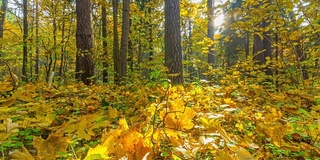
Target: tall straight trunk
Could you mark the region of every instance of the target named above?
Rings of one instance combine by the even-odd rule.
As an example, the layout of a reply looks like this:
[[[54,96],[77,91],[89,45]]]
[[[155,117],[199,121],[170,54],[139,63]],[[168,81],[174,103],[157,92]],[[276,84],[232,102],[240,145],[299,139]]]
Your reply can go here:
[[[117,84],[119,84],[120,80],[121,68],[120,57],[119,46],[118,29],[118,0],[112,0],[113,10],[113,51],[114,69],[114,82]]]
[[[102,57],[103,59],[103,82],[106,83],[108,82],[108,71],[109,65],[107,61],[108,60],[107,43],[107,14],[105,6],[102,6],[102,19],[101,17],[102,25],[102,30],[103,44],[102,42],[103,46],[103,52],[104,52]]]
[[[134,60],[133,62],[134,56],[134,51],[132,39],[129,37],[128,46],[128,61],[129,65],[128,63],[131,72],[135,71],[134,70],[133,68]],[[131,23],[132,21],[130,17],[130,21],[129,24],[130,22],[130,26],[131,28]],[[130,29],[129,34],[130,36],[131,31]]]
[[[264,54],[264,58],[267,59],[271,60],[272,58],[272,45],[271,41],[272,43],[271,34],[271,30],[268,31],[263,33],[264,38],[263,41],[264,51],[265,49]],[[271,66],[267,66],[266,71],[265,71],[267,75],[272,75],[272,71],[270,67]],[[270,24],[271,23],[266,21],[268,20],[264,20],[263,23],[263,27],[265,28],[269,26]]]
[[[39,39],[40,39],[39,34],[39,0],[37,0],[35,1],[36,5],[35,8],[36,16],[35,14],[36,19],[35,24],[35,34],[36,44],[35,48],[36,52],[35,64],[35,68],[36,80],[38,80],[40,72],[39,71],[40,66],[39,62],[40,60],[40,56]]]
[[[22,70],[23,80],[27,82],[28,80],[27,71],[28,55],[27,41],[28,35],[28,9],[27,0],[23,0],[23,61]]]
[[[122,29],[121,44],[120,53],[121,71],[120,78],[122,82],[125,82],[126,77],[127,73],[127,57],[128,47],[130,24],[129,14],[130,8],[130,0],[123,0],[122,25]]]
[[[53,55],[51,51],[50,52],[50,61],[48,65],[47,76],[47,78],[46,78],[48,82],[53,80],[54,77],[52,75],[52,79],[50,78],[49,78],[51,74],[55,75],[53,74],[55,73],[50,73],[55,71],[57,60],[57,52],[56,48],[57,44],[57,40],[56,36],[57,32],[57,16],[56,18],[57,10],[57,6],[52,0],[51,6],[53,10],[52,16],[53,20],[52,24],[53,26],[53,45],[52,49],[53,53]]]
[[[268,32],[256,33],[254,35],[254,48],[253,46],[254,52],[253,50],[254,56],[254,60],[255,60],[257,65],[261,65],[266,63],[267,58],[269,58],[271,61],[272,55],[272,51],[271,40],[270,31],[266,31]],[[269,26],[271,22],[267,22],[267,19],[263,19],[263,20],[261,23],[261,28],[265,28]],[[264,72],[268,75],[272,75],[272,73],[271,69],[267,66],[267,68],[266,68],[261,69],[266,71]],[[259,5],[255,6],[256,9],[259,9]],[[267,2],[265,3],[271,3],[269,2],[271,1]]]
[[[4,26],[5,19],[6,15],[7,6],[8,2],[8,0],[2,0],[1,12],[0,13],[1,14],[0,21],[0,38],[3,38]]]
[[[180,5],[179,0],[165,0],[165,65],[168,69],[168,74],[169,78],[173,84],[182,84],[183,82],[183,72],[182,59],[181,40],[180,19]]]
[[[208,35],[206,36],[212,40],[214,40],[214,12],[213,8],[214,4],[213,0],[207,0],[208,14]],[[208,64],[212,66],[214,66],[214,49],[213,51],[214,46],[212,44],[209,48],[208,59]]]
[[[76,0],[77,25],[76,32],[76,43],[78,51],[77,50],[76,61],[76,79],[81,80],[84,84],[89,85],[91,85],[95,81],[91,78],[94,76],[95,72],[93,56],[92,49],[94,46],[93,41],[94,43],[94,38],[92,22],[92,4],[91,0]]]
[[[65,23],[66,23],[64,19],[64,17],[62,21],[61,32],[61,44],[62,44],[60,49],[61,51],[60,64],[59,71],[59,75],[61,79],[62,79],[64,75],[63,76],[64,72],[64,68],[65,54],[65,45],[66,47],[65,42]],[[66,5],[64,2],[64,6],[62,11],[62,15],[63,17],[67,16],[65,14]]]

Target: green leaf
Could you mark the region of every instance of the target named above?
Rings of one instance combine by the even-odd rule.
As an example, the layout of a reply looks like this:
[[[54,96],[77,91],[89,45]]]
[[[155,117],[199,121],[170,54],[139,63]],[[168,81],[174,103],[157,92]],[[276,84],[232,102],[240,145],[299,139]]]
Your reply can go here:
[[[161,155],[162,157],[166,157],[170,155],[166,152],[162,152]]]
[[[320,105],[320,98],[316,98],[316,104],[319,105]]]
[[[306,116],[309,117],[311,117],[311,115],[305,110],[301,108],[299,108],[299,112],[300,112]]]

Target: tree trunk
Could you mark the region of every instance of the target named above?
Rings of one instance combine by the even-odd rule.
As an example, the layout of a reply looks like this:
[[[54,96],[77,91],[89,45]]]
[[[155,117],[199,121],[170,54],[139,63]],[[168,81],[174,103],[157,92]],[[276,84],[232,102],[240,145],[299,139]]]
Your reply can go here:
[[[109,66],[107,60],[108,60],[107,43],[107,14],[105,6],[102,6],[102,19],[101,17],[102,25],[102,31],[103,45],[102,43],[103,47],[103,58],[102,56],[103,60],[103,81],[104,83],[108,83],[108,68]]]
[[[64,17],[62,21],[61,34],[61,44],[62,44],[60,49],[61,51],[60,64],[59,71],[59,75],[61,79],[63,79],[64,69],[65,53],[65,45],[66,47],[65,42],[65,22],[66,24]],[[63,3],[64,6],[63,7],[62,16],[65,17],[66,15],[65,11],[66,7],[66,5],[67,4]]]
[[[254,52],[253,50],[254,56],[254,60],[256,60],[256,64],[259,65],[265,64],[266,63],[266,59],[269,58],[271,61],[272,55],[272,51],[271,40],[270,31],[266,31],[268,32],[256,33],[254,35],[254,48],[253,46]],[[267,22],[267,19],[263,19],[263,20],[261,23],[261,28],[265,28],[269,26],[271,22]],[[267,66],[267,68],[261,68],[266,71],[264,72],[268,75],[272,75],[272,73],[271,69]],[[255,8],[259,9],[259,6],[255,6]],[[269,3],[271,2],[267,2],[265,3]]]
[[[264,38],[263,42],[264,50],[265,48],[264,54],[264,58],[267,59],[267,57],[270,61],[272,58],[272,45],[271,40],[272,42],[271,35],[271,30],[268,31],[263,33]],[[270,67],[271,66],[267,66],[265,73],[268,75],[272,75],[272,71]],[[263,22],[263,26],[261,27],[265,28],[269,26],[270,24],[271,23],[266,21],[268,20],[264,20]]]
[[[122,27],[122,33],[121,42],[120,55],[121,69],[120,80],[123,82],[125,82],[127,71],[127,57],[128,47],[130,24],[130,19],[129,15],[130,7],[130,0],[123,0],[123,4]]]
[[[6,15],[7,6],[8,2],[8,0],[2,0],[1,12],[0,13],[1,14],[0,21],[0,38],[3,38],[4,26],[5,19]]]
[[[113,45],[113,51],[114,69],[114,82],[117,84],[119,84],[120,80],[121,69],[119,47],[118,29],[118,0],[112,0],[113,10]]]
[[[213,0],[209,0],[207,1],[208,13],[208,38],[211,38],[209,39],[214,40],[214,16],[213,18],[214,14],[213,5],[214,5]],[[212,45],[209,47],[208,60],[208,64],[212,66],[214,66],[214,50],[213,52],[214,45]]]
[[[92,4],[91,0],[76,0],[77,25],[76,34],[76,43],[78,51],[77,50],[76,61],[76,79],[81,80],[84,84],[89,85],[95,82],[92,78],[94,75],[94,63],[92,55],[93,42],[94,40],[92,21]]]
[[[179,84],[183,83],[183,71],[182,60],[181,41],[180,20],[180,7],[179,0],[166,0],[165,3],[165,65],[168,69],[169,78],[173,84]]]
[[[28,9],[27,0],[23,0],[23,57],[22,74],[23,78],[22,79],[27,82],[28,81],[27,72],[28,55],[27,45],[28,31],[28,19],[27,15],[28,13]]]
[[[40,73],[39,70],[40,66],[39,62],[40,60],[40,56],[39,39],[40,39],[39,34],[39,0],[36,0],[35,3],[36,7],[35,5],[35,15],[36,13],[35,18],[36,16],[35,20],[36,18],[35,25],[35,32],[36,32],[35,34],[36,44],[35,48],[36,50],[35,67],[36,80],[40,79],[39,78]]]

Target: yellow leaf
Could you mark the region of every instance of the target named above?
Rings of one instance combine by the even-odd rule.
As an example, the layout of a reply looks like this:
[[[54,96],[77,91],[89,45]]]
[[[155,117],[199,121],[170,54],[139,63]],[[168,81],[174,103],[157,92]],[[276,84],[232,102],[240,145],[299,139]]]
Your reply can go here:
[[[243,131],[243,124],[239,123],[238,122],[235,126],[240,130],[238,131]]]
[[[209,121],[205,118],[204,117],[200,117],[200,121],[206,126],[209,126]]]
[[[129,128],[125,118],[123,118],[119,120],[119,123],[120,129],[124,130],[128,130]]]
[[[31,155],[27,149],[23,146],[22,147],[22,152],[17,150],[12,151],[12,153],[10,153],[10,156],[14,159],[10,159],[12,160],[16,159],[19,160],[23,159],[24,160],[34,160],[33,156]]]
[[[108,117],[110,118],[114,118],[118,117],[118,113],[117,109],[116,109],[111,106],[109,106],[108,109]]]
[[[19,131],[18,126],[19,128],[19,124],[17,123],[11,122],[13,121],[9,118],[6,118],[4,121],[5,126],[5,130],[8,136],[9,135],[11,134],[9,133],[14,133]]]
[[[68,138],[66,137],[64,137],[64,131],[66,126],[67,125],[63,124],[60,129],[59,129],[54,133],[49,135],[49,137],[45,140],[40,137],[34,137],[32,144],[37,150],[37,159],[40,160],[55,160],[56,158],[56,154],[59,152],[66,152],[66,150],[69,144],[68,143]]]
[[[215,34],[214,37],[214,39],[220,39],[222,37],[221,34]]]
[[[230,150],[231,150],[236,153],[236,155],[237,159],[242,160],[254,160],[254,157],[245,149],[241,147],[235,146],[228,146]]]
[[[108,155],[107,149],[109,149],[105,146],[99,144],[94,148],[89,148],[89,150],[86,157],[83,159],[86,160],[103,159],[112,159],[106,155]]]
[[[0,85],[0,93],[9,91],[13,90],[13,87],[11,82],[1,82]]]
[[[204,41],[200,41],[200,42],[195,43],[199,45],[205,44],[204,43]]]
[[[264,38],[262,34],[258,32],[256,33],[260,38],[260,40],[263,40]]]
[[[133,152],[135,148],[136,145],[137,147],[137,144],[142,142],[142,137],[143,137],[141,133],[134,131],[133,132],[129,132],[123,136],[123,147],[125,151],[129,152]]]
[[[298,40],[299,38],[299,32],[297,31],[292,32],[289,36],[289,39],[292,40]]]

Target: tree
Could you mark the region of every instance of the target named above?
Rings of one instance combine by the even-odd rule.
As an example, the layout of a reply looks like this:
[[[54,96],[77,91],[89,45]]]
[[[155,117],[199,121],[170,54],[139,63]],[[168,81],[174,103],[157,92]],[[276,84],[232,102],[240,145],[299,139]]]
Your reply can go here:
[[[166,0],[165,3],[165,65],[168,69],[169,79],[170,77],[171,82],[175,84],[179,84],[183,83],[183,71],[182,60],[181,41],[180,20],[180,7],[179,0]]]
[[[208,14],[208,39],[209,37],[212,41],[214,37],[214,12],[213,7],[214,5],[213,0],[207,0]],[[213,48],[214,46],[213,45],[209,47],[208,60],[208,64],[212,66],[214,65],[214,53]]]
[[[94,71],[94,62],[92,54],[93,43],[94,39],[93,35],[92,16],[92,4],[91,0],[76,0],[76,9],[77,19],[76,40],[76,44],[78,51],[77,50],[76,61],[76,79],[81,80],[84,84],[89,85],[93,83],[92,77],[95,75]]]
[[[28,32],[28,4],[27,0],[23,0],[23,61],[22,70],[23,80],[28,81],[27,72],[28,55],[28,48],[27,44]]]
[[[0,38],[3,38],[4,26],[5,19],[6,13],[7,8],[8,0],[2,0],[1,12],[0,15],[1,13],[0,22]]]
[[[120,80],[124,82],[126,77],[127,67],[127,57],[128,47],[129,35],[130,21],[129,17],[130,5],[130,0],[123,0],[123,3],[122,28],[121,46],[120,51],[120,59],[121,67]]]
[[[36,79],[38,80],[40,72],[39,70],[40,66],[39,62],[40,60],[40,56],[39,39],[39,0],[36,0],[35,3],[35,31],[36,32],[35,35],[36,43],[35,41],[36,45],[35,43],[36,52],[35,67],[35,69]]]
[[[271,35],[270,37],[271,32],[272,31],[268,30],[261,33],[259,32],[255,32],[254,37],[254,47],[253,45],[254,52],[253,50],[254,56],[254,60],[256,60],[256,63],[259,65],[265,64],[267,59],[271,59],[272,54],[271,39]],[[270,24],[270,22],[268,22],[268,17],[264,18],[263,18],[261,23],[259,27],[263,28],[265,31],[266,29]],[[269,68],[264,68],[267,70],[265,71],[267,75],[271,75],[272,73],[271,69]],[[261,7],[258,5],[254,7],[257,8]],[[271,2],[267,2],[265,3],[269,3]]]
[[[242,10],[243,6],[242,5],[242,0],[234,0],[234,1],[230,3],[229,7],[228,21],[228,25],[225,31],[224,31],[229,37],[230,35],[230,42],[226,42],[226,56],[227,66],[231,66],[236,64],[239,58],[239,51],[245,48],[246,48],[246,40],[243,36],[236,32],[237,24],[238,21],[239,23],[239,10]]]
[[[103,69],[104,67],[103,72],[103,82],[108,82],[108,68],[109,66],[107,62],[107,54],[108,56],[107,48],[107,16],[106,7],[104,6],[102,6],[102,14],[101,18],[102,24],[102,33],[103,43],[102,41],[103,49]]]
[[[112,0],[113,12],[113,51],[114,69],[114,82],[117,84],[119,84],[120,80],[121,68],[120,56],[119,47],[118,28],[118,0]]]

